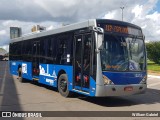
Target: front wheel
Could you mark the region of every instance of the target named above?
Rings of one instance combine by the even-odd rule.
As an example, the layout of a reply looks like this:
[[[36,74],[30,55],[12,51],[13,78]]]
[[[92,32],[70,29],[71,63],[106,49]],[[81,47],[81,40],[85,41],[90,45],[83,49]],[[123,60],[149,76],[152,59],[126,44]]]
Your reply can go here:
[[[61,74],[58,79],[58,89],[60,94],[64,97],[68,97],[72,94],[71,93],[68,89],[68,85],[69,81],[68,83],[68,78],[66,74]]]

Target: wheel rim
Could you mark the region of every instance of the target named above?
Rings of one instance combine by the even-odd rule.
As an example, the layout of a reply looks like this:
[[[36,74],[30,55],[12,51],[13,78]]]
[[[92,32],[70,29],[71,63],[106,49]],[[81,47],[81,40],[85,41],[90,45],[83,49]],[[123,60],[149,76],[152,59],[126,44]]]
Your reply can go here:
[[[67,81],[63,79],[60,81],[60,87],[63,92],[66,92],[67,90]]]

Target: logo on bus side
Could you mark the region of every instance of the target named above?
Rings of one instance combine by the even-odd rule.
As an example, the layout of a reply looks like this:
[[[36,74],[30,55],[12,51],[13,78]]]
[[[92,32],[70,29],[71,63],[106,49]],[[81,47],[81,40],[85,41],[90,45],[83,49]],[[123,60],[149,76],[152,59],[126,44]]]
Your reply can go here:
[[[27,73],[27,64],[26,63],[22,63],[22,73]]]
[[[51,85],[55,84],[54,83],[54,80],[46,78],[46,82],[47,82]]]
[[[57,76],[54,68],[54,71],[53,69],[52,76],[49,72],[49,65],[47,63],[47,67],[46,70],[47,68],[46,72],[43,66],[42,68],[41,64],[39,67],[40,71],[40,75],[51,77],[53,77],[56,81],[57,77]]]

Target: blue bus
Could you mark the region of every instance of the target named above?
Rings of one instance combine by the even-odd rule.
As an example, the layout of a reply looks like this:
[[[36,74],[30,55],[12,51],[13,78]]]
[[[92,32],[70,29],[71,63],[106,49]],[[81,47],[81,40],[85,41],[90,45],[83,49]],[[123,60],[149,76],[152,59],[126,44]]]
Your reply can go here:
[[[33,33],[33,34],[12,39],[9,48],[9,56],[10,72],[11,74],[19,76],[19,80],[22,82],[25,80],[33,81],[37,81],[39,83],[58,88],[59,93],[63,96],[66,97],[70,96],[74,92],[88,96],[115,96],[130,95],[144,93],[147,87],[146,54],[145,44],[144,40],[144,36],[141,28],[133,24],[121,21],[105,19],[93,19],[82,22],[68,25],[55,29],[47,31],[43,31],[38,33]]]

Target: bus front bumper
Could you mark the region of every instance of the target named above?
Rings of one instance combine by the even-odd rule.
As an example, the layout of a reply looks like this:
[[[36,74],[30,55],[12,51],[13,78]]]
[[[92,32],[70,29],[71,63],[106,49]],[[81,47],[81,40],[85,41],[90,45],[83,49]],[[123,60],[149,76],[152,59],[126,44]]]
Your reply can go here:
[[[140,94],[145,93],[147,86],[146,84],[132,84],[128,85],[106,85],[102,86],[100,85],[96,85],[96,96],[124,96],[129,95]]]

